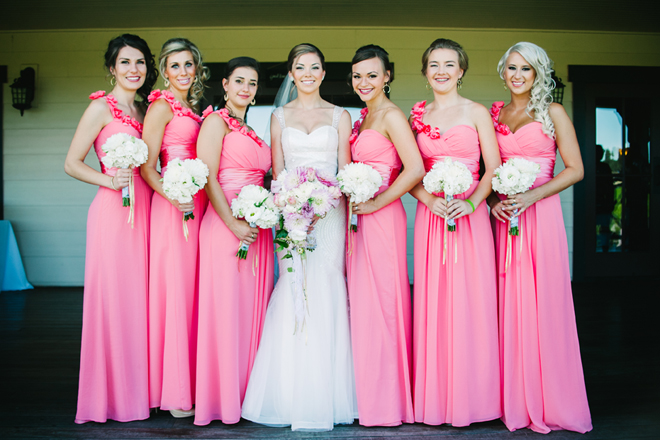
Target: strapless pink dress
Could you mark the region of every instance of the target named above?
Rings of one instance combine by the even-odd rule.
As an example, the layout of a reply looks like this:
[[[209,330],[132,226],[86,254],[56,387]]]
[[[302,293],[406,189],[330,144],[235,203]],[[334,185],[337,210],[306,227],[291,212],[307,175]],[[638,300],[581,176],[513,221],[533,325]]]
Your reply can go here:
[[[567,242],[559,195],[554,195],[536,203],[520,215],[520,235],[512,237],[511,266],[505,268],[509,224],[492,219],[497,253],[499,296],[500,343],[503,396],[503,421],[511,431],[527,427],[537,432],[547,433],[551,430],[564,429],[583,433],[592,430],[591,419],[583,375],[571,288]],[[553,178],[557,147],[554,141],[543,134],[541,122],[531,122],[512,134],[507,126],[498,122],[498,116],[504,102],[496,102],[491,109],[503,163],[511,157],[521,157],[540,164],[541,170],[532,188],[543,185]]]
[[[89,210],[87,224],[82,339],[79,384],[76,423],[105,422],[109,419],[124,422],[149,418],[147,335],[148,246],[149,236],[149,216],[152,190],[141,177],[138,167],[133,172],[134,190],[134,228],[127,222],[129,209],[122,206],[122,192],[100,186]],[[100,91],[91,95],[90,99],[105,99],[114,119],[103,128],[94,142],[94,148],[99,160],[106,155],[101,148],[110,136],[122,132],[140,138],[143,126],[116,107],[117,99]],[[117,168],[107,168],[101,163],[101,171],[109,176],[115,176]]]
[[[263,328],[269,298],[273,289],[274,264],[272,231],[260,229],[256,241],[250,246],[246,260],[237,260],[236,253],[241,244],[210,204],[201,223],[200,236],[199,335],[198,339],[196,425],[206,425],[215,420],[220,420],[224,423],[237,423],[241,417],[241,408]],[[265,173],[271,168],[271,152],[269,147],[252,132],[248,133],[227,115],[226,108],[213,113],[223,118],[232,130],[224,138],[217,178],[230,205],[244,186],[251,184],[263,186]]]
[[[150,407],[159,407],[163,410],[190,410],[195,402],[195,373],[197,330],[197,291],[199,226],[208,201],[203,189],[194,196],[194,218],[187,221],[189,236],[187,242],[184,236],[182,226],[183,213],[174,207],[166,198],[154,191],[152,203],[149,286],[149,357]],[[172,108],[173,118],[166,126],[161,147],[160,158],[161,173],[165,173],[169,161],[175,158],[183,160],[196,158],[196,142],[202,119],[188,108],[183,108],[170,92],[155,90],[150,94],[150,102],[164,98]]]
[[[347,281],[350,306],[350,317],[359,421],[363,426],[392,426],[414,422],[411,389],[411,366],[412,344],[411,299],[406,257],[407,222],[403,205],[400,199],[373,213],[366,215],[358,215],[358,231],[352,234],[352,250],[347,257]],[[383,177],[383,183],[377,194],[385,191],[398,175],[402,165],[395,146],[380,133],[371,129],[364,129],[351,146],[353,161],[366,163],[378,171]]]
[[[487,206],[482,202],[473,213],[456,220],[456,232],[447,232],[444,219],[433,214],[421,201],[417,206],[415,226],[414,267],[414,296],[413,361],[415,421],[432,425],[447,424],[462,426],[501,417],[497,311],[497,292],[494,245]],[[465,164],[472,173],[473,183],[466,192],[455,196],[460,199],[468,199],[479,183],[479,161],[481,153],[478,134],[473,127],[462,125],[454,126],[441,135],[422,121],[425,101],[414,105],[412,113],[413,129],[417,130],[417,141],[427,173],[436,162],[448,157]],[[447,243],[446,260],[443,265],[444,235]]]

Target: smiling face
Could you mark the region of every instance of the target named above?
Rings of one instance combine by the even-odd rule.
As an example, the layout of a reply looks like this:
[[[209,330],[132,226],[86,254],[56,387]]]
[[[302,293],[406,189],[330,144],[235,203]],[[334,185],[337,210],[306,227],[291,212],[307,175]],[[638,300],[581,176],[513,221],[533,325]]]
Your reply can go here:
[[[318,90],[325,75],[325,72],[322,67],[321,60],[317,54],[313,53],[306,53],[298,57],[298,58],[294,63],[290,73],[299,92],[310,93]]]
[[[518,94],[523,94],[530,93],[536,77],[536,73],[530,64],[517,52],[512,52],[507,59],[503,72],[505,82],[511,93]]]
[[[147,68],[144,55],[141,51],[130,46],[125,46],[119,50],[114,68],[110,68],[110,73],[116,78],[117,86],[132,91],[137,91],[144,83],[147,72]]]
[[[164,77],[169,80],[171,90],[172,88],[181,93],[187,93],[191,86],[195,76],[196,70],[192,53],[188,51],[183,51],[170,55],[167,60]]]
[[[385,71],[382,63],[380,59],[376,57],[356,63],[352,67],[352,86],[354,90],[365,103],[377,97],[383,92],[384,85],[388,82],[390,77],[389,72]]]
[[[458,79],[462,78],[464,71],[460,68],[459,61],[459,55],[455,50],[442,48],[433,50],[429,55],[426,71],[426,77],[433,90],[439,93],[444,93],[456,89]]]
[[[223,87],[227,95],[227,103],[234,109],[242,109],[247,107],[255,97],[258,86],[258,74],[254,69],[247,67],[237,67],[231,74],[229,78],[223,79]]]

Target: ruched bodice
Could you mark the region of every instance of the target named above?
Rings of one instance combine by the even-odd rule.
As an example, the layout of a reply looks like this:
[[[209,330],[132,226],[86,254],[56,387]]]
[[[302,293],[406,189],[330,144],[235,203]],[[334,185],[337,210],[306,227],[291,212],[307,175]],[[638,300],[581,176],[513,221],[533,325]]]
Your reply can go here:
[[[502,160],[504,162],[513,157],[521,157],[539,164],[541,169],[532,188],[539,186],[546,183],[553,178],[557,147],[555,141],[544,134],[542,130],[542,123],[535,121],[527,124],[518,129],[515,133],[511,132],[508,126],[499,122],[499,113],[504,104],[503,102],[496,102],[491,109]]]
[[[377,131],[372,129],[364,129],[358,136],[351,146],[352,157],[354,162],[361,162],[372,166],[383,178],[383,182],[376,194],[379,194],[386,190],[397,177],[402,166],[401,160],[393,143],[383,135]]]
[[[170,105],[173,112],[173,118],[166,126],[161,146],[160,157],[161,172],[165,171],[170,160],[177,158],[183,160],[196,158],[196,145],[202,119],[190,109],[182,107],[181,103],[176,100],[171,92],[155,90],[150,94],[149,99],[152,104],[158,99],[165,99]]]
[[[117,168],[108,168],[103,164],[102,159],[106,154],[101,148],[112,135],[122,132],[141,139],[143,125],[129,115],[125,115],[121,110],[117,108],[117,99],[112,95],[105,95],[105,91],[98,91],[89,96],[93,100],[103,98],[109,106],[113,119],[110,123],[103,127],[94,142],[94,148],[100,163],[101,171],[105,174],[112,176],[116,174]],[[133,175],[140,175],[139,166],[133,169]]]

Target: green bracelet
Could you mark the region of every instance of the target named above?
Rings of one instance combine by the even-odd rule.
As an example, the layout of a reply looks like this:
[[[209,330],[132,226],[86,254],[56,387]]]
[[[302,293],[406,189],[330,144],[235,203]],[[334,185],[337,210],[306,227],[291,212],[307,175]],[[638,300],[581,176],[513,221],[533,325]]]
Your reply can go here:
[[[469,199],[465,199],[466,202],[469,203],[472,208],[473,211],[471,212],[475,212],[475,210],[476,210],[474,205]]]

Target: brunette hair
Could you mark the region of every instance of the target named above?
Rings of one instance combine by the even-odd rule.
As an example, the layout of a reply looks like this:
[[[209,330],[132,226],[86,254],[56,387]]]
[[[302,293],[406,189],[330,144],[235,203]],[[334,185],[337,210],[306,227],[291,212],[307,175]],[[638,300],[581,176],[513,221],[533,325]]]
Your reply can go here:
[[[243,56],[234,58],[228,61],[223,78],[228,80],[232,73],[237,69],[243,67],[250,68],[254,70],[257,74],[257,84],[259,83],[260,71],[260,65],[258,61],[254,58],[248,57]],[[219,108],[225,108],[226,101],[223,94],[222,100],[221,98],[219,105]],[[247,123],[247,112],[250,106],[248,103],[248,107],[246,110],[245,121],[241,121],[240,118],[236,118],[235,115],[231,115],[236,119],[240,121],[238,122],[243,122]]]
[[[312,44],[308,43],[303,43],[299,44],[292,48],[288,56],[287,69],[290,73],[293,69],[293,65],[298,58],[303,55],[309,53],[314,53],[320,58],[322,70],[326,70],[325,58],[322,52],[317,47]]]
[[[158,70],[156,69],[154,57],[146,41],[136,35],[130,34],[123,34],[111,40],[108,45],[105,55],[105,66],[110,76],[110,69],[115,67],[119,51],[124,47],[128,46],[137,49],[143,54],[147,71],[144,83],[137,91],[137,95],[141,98],[140,106],[144,111],[148,102],[148,97],[152,90],[158,77]]]
[[[185,51],[189,51],[193,56],[193,62],[195,66],[195,77],[193,83],[188,92],[187,100],[191,107],[198,111],[201,100],[202,100],[206,81],[210,80],[210,71],[203,63],[202,55],[197,46],[187,39],[183,38],[172,38],[163,44],[159,58],[159,66],[161,74],[164,78],[167,65],[167,59],[171,55]]]
[[[425,51],[422,56],[422,67],[421,72],[425,77],[427,71],[429,58],[432,51],[439,49],[449,49],[455,51],[458,55],[458,61],[460,69],[463,70],[463,78],[464,78],[469,66],[469,59],[467,54],[461,45],[453,40],[441,38],[435,40]]]
[[[356,52],[352,60],[352,65],[353,65],[366,60],[376,58],[380,59],[384,69],[384,73],[389,71],[389,78],[388,83],[392,83],[394,79],[394,72],[393,67],[389,59],[389,54],[381,46],[371,44],[360,47]]]

